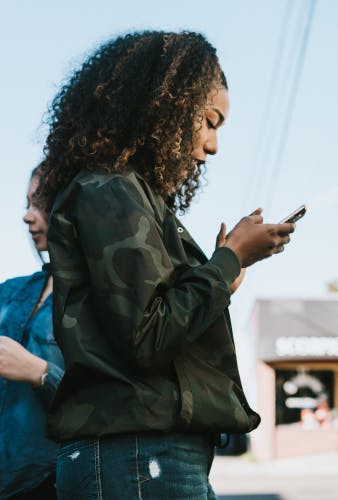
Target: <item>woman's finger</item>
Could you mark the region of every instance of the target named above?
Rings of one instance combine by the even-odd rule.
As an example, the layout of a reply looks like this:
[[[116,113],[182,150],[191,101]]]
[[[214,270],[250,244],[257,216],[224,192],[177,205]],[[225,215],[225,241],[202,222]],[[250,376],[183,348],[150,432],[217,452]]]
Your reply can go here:
[[[250,214],[250,216],[257,215],[261,215],[263,211],[263,208],[260,207],[256,209]]]
[[[221,225],[220,230],[217,236],[216,241],[216,248],[223,246],[225,246],[224,245],[226,241],[226,227],[225,223],[222,222]]]

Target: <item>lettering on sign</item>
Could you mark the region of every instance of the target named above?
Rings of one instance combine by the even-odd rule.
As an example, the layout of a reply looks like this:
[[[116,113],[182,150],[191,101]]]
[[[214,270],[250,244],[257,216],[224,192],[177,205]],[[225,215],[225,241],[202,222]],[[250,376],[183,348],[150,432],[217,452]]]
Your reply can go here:
[[[276,339],[275,346],[275,350],[278,357],[293,357],[297,356],[302,357],[318,357],[333,356],[338,357],[338,337],[319,337],[302,336],[298,337],[280,337]]]

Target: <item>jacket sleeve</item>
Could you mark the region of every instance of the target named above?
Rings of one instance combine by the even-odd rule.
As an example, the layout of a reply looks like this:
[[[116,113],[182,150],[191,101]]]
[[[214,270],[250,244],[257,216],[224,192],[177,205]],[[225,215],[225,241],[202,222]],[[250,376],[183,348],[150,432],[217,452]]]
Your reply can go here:
[[[206,331],[211,324],[221,315],[229,303],[231,294],[229,286],[240,272],[240,264],[234,253],[228,248],[217,249],[207,263],[195,267],[183,266],[174,267],[163,241],[163,225],[155,220],[154,213],[141,191],[130,180],[119,175],[102,187],[89,187],[79,195],[76,205],[75,228],[88,266],[98,318],[118,353],[139,368],[147,370],[154,370],[168,363]]]
[[[54,396],[57,388],[63,376],[64,372],[63,368],[62,368],[50,360],[48,363],[48,374],[43,385],[34,389],[41,398],[47,408],[48,408],[50,403]]]

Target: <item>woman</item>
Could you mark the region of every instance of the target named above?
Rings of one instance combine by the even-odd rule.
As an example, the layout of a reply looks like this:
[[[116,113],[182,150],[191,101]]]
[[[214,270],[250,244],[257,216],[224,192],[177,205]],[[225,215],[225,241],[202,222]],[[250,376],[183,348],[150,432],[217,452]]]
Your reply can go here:
[[[150,499],[198,499],[215,498],[208,481],[215,439],[222,432],[248,432],[258,425],[259,417],[247,404],[239,378],[228,310],[232,285],[241,269],[282,250],[294,228],[293,224],[267,225],[262,223],[261,209],[242,219],[228,236],[223,223],[217,238],[217,248],[209,261],[173,213],[188,208],[198,187],[201,171],[208,155],[217,153],[217,131],[225,121],[228,108],[227,84],[214,49],[203,36],[195,33],[144,32],[127,35],[108,42],[86,61],[55,98],[47,143],[40,202],[47,210],[53,205],[49,234],[49,246],[54,279],[54,323],[56,337],[65,358],[66,372],[48,416],[48,435],[63,443],[58,459],[57,486],[59,498]]]
[[[48,265],[44,265],[41,271],[29,276],[19,277],[8,280],[0,285],[0,393],[2,404],[1,410],[0,473],[0,498],[31,499],[38,500],[56,498],[55,485],[55,469],[57,445],[45,437],[45,420],[48,405],[63,374],[63,362],[61,353],[54,340],[52,326],[52,279]],[[47,216],[36,207],[35,195],[40,176],[39,167],[33,171],[27,197],[27,210],[24,218],[38,253],[47,249]]]

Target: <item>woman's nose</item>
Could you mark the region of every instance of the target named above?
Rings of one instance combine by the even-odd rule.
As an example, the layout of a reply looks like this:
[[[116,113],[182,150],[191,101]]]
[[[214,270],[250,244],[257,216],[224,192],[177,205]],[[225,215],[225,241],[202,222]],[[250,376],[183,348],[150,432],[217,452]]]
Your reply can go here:
[[[215,133],[213,133],[208,139],[205,143],[205,148],[204,146],[205,153],[210,155],[214,155],[216,154],[218,150],[217,137]]]
[[[23,217],[23,221],[28,224],[32,222],[34,220],[34,216],[32,212],[31,208],[28,208],[26,212]]]

